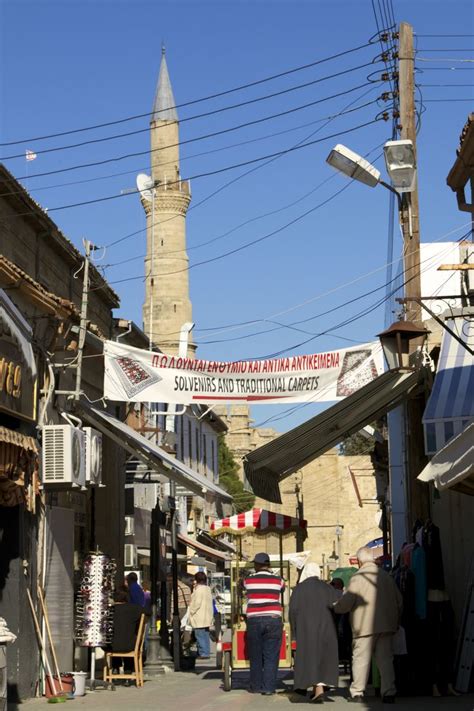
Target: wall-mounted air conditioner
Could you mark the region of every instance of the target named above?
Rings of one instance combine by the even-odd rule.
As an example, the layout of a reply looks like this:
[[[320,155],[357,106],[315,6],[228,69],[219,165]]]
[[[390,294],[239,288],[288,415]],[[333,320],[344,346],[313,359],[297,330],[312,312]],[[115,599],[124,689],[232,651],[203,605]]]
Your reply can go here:
[[[125,516],[125,536],[135,535],[134,534],[134,518],[131,516]]]
[[[51,486],[64,485],[84,487],[86,471],[85,466],[85,432],[71,425],[47,425],[42,427],[42,484]]]
[[[84,427],[86,445],[85,450],[86,458],[85,462],[86,468],[86,482],[93,486],[98,486],[101,484],[102,466],[102,434],[98,431],[90,427]]]
[[[131,544],[124,544],[124,568],[136,568],[137,566],[138,559],[136,546]]]

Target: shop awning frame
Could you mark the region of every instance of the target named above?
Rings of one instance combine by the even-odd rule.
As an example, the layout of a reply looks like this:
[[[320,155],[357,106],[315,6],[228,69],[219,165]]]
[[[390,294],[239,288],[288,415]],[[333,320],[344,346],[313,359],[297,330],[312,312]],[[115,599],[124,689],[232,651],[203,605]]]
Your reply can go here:
[[[261,498],[276,503],[281,503],[279,483],[306,464],[341,442],[346,437],[358,431],[371,422],[395,407],[412,391],[425,381],[425,369],[414,370],[391,370],[379,376],[363,387],[318,415],[263,446],[249,453],[244,460],[245,475],[254,493]]]
[[[418,477],[421,482],[433,482],[436,488],[441,491],[449,489],[474,496],[474,422],[458,435],[450,440],[444,447],[437,452]]]
[[[209,479],[195,471],[160,447],[144,437],[128,425],[122,422],[105,411],[87,405],[83,402],[75,403],[77,414],[85,419],[94,427],[110,438],[126,451],[135,456],[157,472],[157,476],[164,476],[190,491],[196,495],[204,497],[208,496],[215,497],[228,502],[232,502],[232,496]],[[152,474],[151,478],[146,481],[154,481]]]
[[[231,560],[232,555],[228,553],[223,552],[205,545],[196,540],[189,537],[183,534],[178,533],[178,541],[187,546],[193,548],[196,552],[201,553],[216,560],[223,562]]]
[[[460,317],[447,320],[451,330],[443,333],[440,355],[434,383],[423,417],[423,422],[425,433],[425,450],[427,454],[434,454],[442,449],[451,438],[461,433],[470,423],[474,422],[474,357],[462,344],[474,342],[474,313],[468,317]],[[458,337],[454,338],[452,334],[453,329],[458,332]]]

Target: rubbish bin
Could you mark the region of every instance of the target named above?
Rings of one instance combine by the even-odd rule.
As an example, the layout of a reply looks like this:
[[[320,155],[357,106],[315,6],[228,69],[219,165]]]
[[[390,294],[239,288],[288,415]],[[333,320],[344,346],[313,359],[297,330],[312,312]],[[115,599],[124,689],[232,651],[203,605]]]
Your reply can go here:
[[[7,707],[7,663],[6,648],[6,644],[0,644],[0,711],[6,711]]]
[[[87,674],[87,672],[73,672],[75,686],[74,687],[74,696],[85,696],[85,689]]]

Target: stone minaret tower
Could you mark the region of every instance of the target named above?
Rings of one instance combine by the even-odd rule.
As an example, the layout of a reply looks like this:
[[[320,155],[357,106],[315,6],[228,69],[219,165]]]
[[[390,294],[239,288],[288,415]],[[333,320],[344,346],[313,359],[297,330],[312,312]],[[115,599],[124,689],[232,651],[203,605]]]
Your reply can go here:
[[[186,215],[191,198],[189,182],[180,180],[179,155],[179,123],[163,47],[157,88],[150,125],[151,145],[151,176],[156,185],[153,200],[142,199],[147,219],[147,254],[145,262],[146,285],[143,312],[144,330],[150,338],[164,353],[177,355],[180,329],[184,323],[192,321],[192,307],[189,295],[188,257],[186,250]],[[192,358],[196,346],[190,343],[188,353]]]

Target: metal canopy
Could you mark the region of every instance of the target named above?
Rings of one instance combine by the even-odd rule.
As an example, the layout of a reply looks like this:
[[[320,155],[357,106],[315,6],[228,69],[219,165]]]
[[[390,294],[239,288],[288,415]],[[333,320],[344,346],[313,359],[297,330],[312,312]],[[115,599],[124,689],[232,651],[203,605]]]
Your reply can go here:
[[[226,561],[231,559],[231,554],[223,552],[205,545],[196,540],[184,535],[185,534],[178,533],[178,541],[189,547],[193,548],[196,552],[201,553],[214,559],[221,561]]]
[[[464,430],[470,423],[474,422],[474,357],[461,343],[474,344],[474,316],[446,320],[451,332],[444,331],[437,371],[435,378],[433,388],[423,415],[423,421],[425,432],[425,450],[427,454],[433,454],[442,448],[451,438]]]
[[[474,496],[474,422],[463,431],[451,440],[441,449],[434,456],[418,477],[421,482],[433,482],[436,488],[441,491],[450,489]]]
[[[249,453],[244,460],[245,473],[254,493],[265,500],[278,503],[282,502],[278,483],[340,442],[346,437],[360,430],[367,424],[396,406],[408,392],[424,379],[423,370],[411,371],[391,370],[381,375],[343,400],[313,418],[265,445]]]
[[[192,469],[137,432],[132,428],[114,417],[108,413],[89,406],[81,402],[75,405],[79,414],[85,418],[88,422],[114,441],[124,449],[138,458],[161,475],[199,496],[211,495],[226,501],[232,501],[232,496],[205,477]]]

